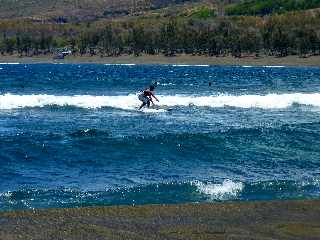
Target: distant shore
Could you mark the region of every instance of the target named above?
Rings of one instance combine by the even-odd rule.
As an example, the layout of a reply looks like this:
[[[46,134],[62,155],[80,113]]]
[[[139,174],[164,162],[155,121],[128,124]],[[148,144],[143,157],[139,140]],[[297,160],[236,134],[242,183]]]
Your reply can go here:
[[[162,55],[144,55],[137,57],[130,55],[123,55],[116,57],[85,56],[67,56],[63,59],[53,59],[53,56],[49,55],[43,55],[31,57],[21,57],[14,55],[9,55],[1,56],[0,54],[0,63],[10,63],[15,62],[27,64],[28,63],[87,63],[110,64],[177,64],[200,65],[219,65],[264,66],[313,66],[320,67],[320,56],[312,56],[304,58],[297,56],[278,57],[266,56],[256,58],[251,56],[247,57],[236,58],[231,56],[219,57],[185,55],[181,55],[172,57],[166,57]]]
[[[234,202],[207,204],[156,205],[134,206],[89,207],[85,208],[36,210],[0,212],[0,239],[10,240],[17,239],[122,239],[283,239],[319,239],[320,233],[320,200],[301,201],[272,201]]]

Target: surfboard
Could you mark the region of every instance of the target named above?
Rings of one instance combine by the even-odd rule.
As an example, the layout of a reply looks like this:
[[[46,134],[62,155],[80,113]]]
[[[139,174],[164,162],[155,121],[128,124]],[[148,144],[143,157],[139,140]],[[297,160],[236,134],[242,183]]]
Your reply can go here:
[[[155,106],[150,106],[150,109],[162,110],[161,109],[168,111],[172,111],[173,109],[173,108],[165,106],[153,105]]]
[[[151,111],[149,110],[153,111],[151,110],[160,111],[170,112],[175,109],[165,106],[161,106],[155,105],[157,106],[150,106],[149,108],[145,107],[139,110],[141,111],[148,112],[148,110]]]

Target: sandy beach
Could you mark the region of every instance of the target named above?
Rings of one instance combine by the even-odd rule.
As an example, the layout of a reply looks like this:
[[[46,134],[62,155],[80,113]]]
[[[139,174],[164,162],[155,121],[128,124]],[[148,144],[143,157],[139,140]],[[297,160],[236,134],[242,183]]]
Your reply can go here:
[[[320,233],[320,200],[313,201],[299,201],[233,202],[209,204],[159,205],[131,206],[93,207],[82,208],[17,211],[0,213],[0,239],[12,240],[17,239],[114,239],[266,239],[300,239],[319,239]]]
[[[84,56],[68,56],[63,59],[53,59],[53,56],[49,55],[43,55],[31,57],[21,57],[14,55],[7,55],[3,56],[0,56],[0,63],[10,63],[14,62],[25,63],[88,63],[111,64],[182,64],[195,65],[199,64],[218,65],[261,66],[271,65],[274,66],[320,66],[320,56],[313,56],[305,58],[302,58],[298,56],[291,56],[279,58],[277,57],[266,56],[257,58],[255,57],[249,57],[235,58],[230,56],[222,57],[195,56],[189,55],[181,55],[173,57],[166,57],[162,55],[144,55],[137,57],[130,55],[124,55],[117,57]]]

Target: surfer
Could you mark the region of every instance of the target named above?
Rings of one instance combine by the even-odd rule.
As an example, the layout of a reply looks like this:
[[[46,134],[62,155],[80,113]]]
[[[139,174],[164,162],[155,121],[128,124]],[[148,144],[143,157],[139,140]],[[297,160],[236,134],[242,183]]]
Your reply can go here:
[[[156,101],[160,102],[159,101],[155,96],[153,92],[155,88],[155,85],[151,85],[150,87],[146,89],[141,93],[138,95],[138,99],[142,102],[141,107],[140,105],[139,110],[146,105],[147,105],[148,109],[150,106],[150,101],[154,106],[153,97]]]

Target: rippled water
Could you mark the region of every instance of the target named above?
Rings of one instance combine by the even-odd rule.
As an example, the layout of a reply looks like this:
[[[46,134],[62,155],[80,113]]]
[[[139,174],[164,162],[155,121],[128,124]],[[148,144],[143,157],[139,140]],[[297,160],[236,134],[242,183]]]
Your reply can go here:
[[[166,66],[150,65],[101,65],[1,64],[0,75],[0,210],[30,208],[69,207],[99,205],[195,202],[240,200],[320,198],[320,68],[252,67],[231,67],[171,65]],[[159,82],[156,93],[160,101],[156,109],[136,110],[140,103],[136,94],[146,86],[155,81]]]

